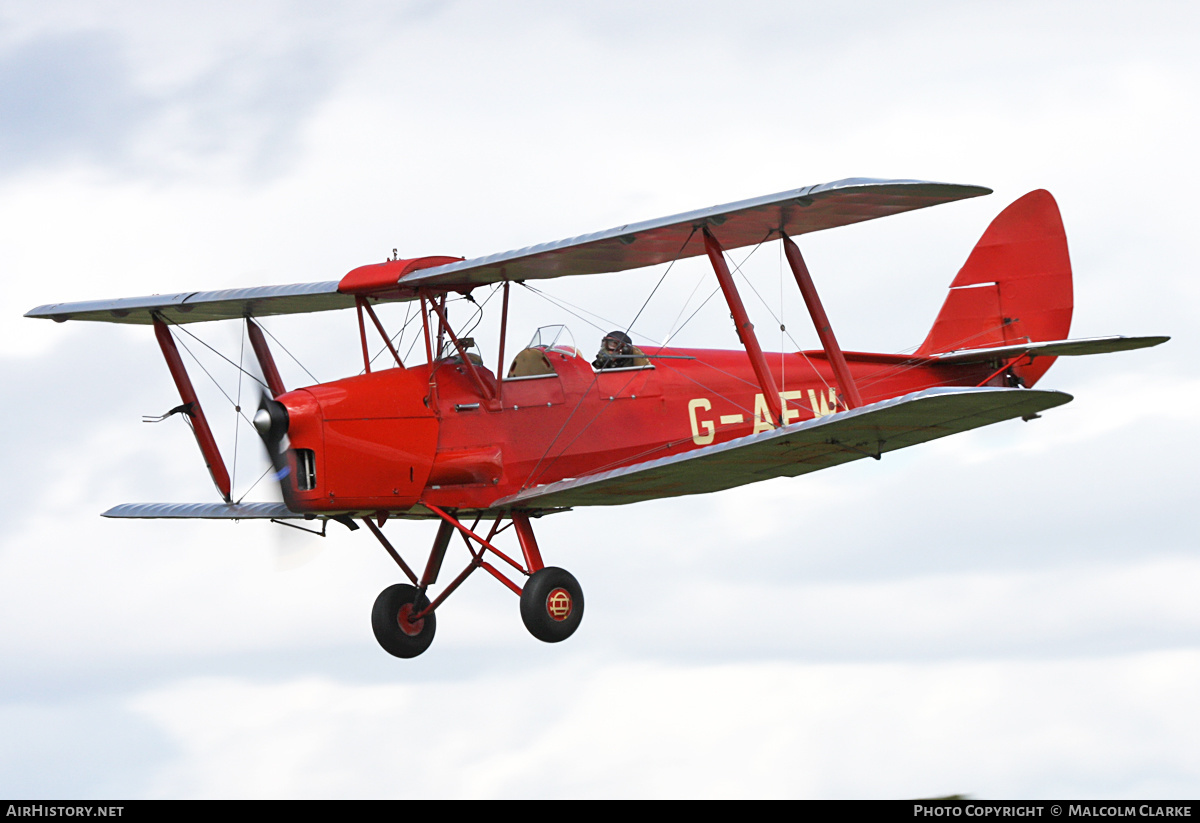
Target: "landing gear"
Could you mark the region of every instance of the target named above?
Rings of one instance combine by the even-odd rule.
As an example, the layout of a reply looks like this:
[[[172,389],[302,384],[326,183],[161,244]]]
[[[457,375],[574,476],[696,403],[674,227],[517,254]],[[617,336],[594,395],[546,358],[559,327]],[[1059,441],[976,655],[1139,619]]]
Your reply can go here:
[[[580,625],[584,608],[584,600],[580,585],[570,573],[558,567],[545,567],[531,575],[523,588],[520,599],[520,610],[522,619],[529,632],[538,639],[548,643],[560,642],[571,636]]]
[[[382,534],[380,526],[386,518],[379,516],[379,526],[368,517],[362,520],[413,584],[394,584],[378,595],[372,613],[372,625],[376,638],[385,651],[399,658],[413,658],[423,653],[433,641],[436,625],[435,610],[477,569],[482,569],[520,597],[520,611],[525,626],[534,637],[548,643],[560,642],[574,634],[582,619],[584,603],[581,587],[571,574],[560,568],[544,566],[527,513],[519,511],[496,517],[486,537],[475,531],[481,517],[468,527],[453,513],[427,502],[424,506],[442,521],[423,573],[419,578]],[[437,579],[449,544],[456,533],[461,536],[471,557],[468,566],[431,601],[423,594]],[[500,550],[492,542],[498,534],[511,526],[516,533],[524,561],[523,565]],[[497,569],[488,559],[501,561],[528,578],[523,588]]]
[[[376,639],[385,651],[399,658],[413,658],[424,652],[432,642],[436,628],[436,615],[432,612],[423,617],[414,619],[414,615],[427,607],[430,601],[415,587],[407,584],[395,584],[384,590],[376,599],[372,612],[372,625]]]

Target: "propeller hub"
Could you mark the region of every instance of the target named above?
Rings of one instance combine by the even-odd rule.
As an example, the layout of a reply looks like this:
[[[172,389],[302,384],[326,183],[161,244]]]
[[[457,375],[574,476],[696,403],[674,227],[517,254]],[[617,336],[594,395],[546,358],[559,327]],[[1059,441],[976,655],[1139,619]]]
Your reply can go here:
[[[261,438],[268,444],[277,444],[281,442],[288,431],[289,425],[289,416],[286,408],[281,402],[264,397],[252,421]]]
[[[272,421],[270,413],[266,408],[260,408],[255,415],[253,419],[253,424],[261,437],[265,438],[269,437]]]

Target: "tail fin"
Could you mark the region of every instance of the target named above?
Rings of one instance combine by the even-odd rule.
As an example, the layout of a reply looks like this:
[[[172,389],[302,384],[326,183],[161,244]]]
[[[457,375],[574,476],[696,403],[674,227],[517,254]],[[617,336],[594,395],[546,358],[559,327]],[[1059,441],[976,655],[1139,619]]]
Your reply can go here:
[[[1062,340],[1068,337],[1073,307],[1072,276],[1065,233],[1056,202],[1047,190],[1037,190],[1025,195],[1004,209],[991,223],[950,286],[950,292],[924,343],[915,354],[928,355],[956,350],[1001,346],[1024,342]],[[1054,357],[1040,357],[1032,363],[1014,368],[1027,386],[1032,386],[1053,363]]]

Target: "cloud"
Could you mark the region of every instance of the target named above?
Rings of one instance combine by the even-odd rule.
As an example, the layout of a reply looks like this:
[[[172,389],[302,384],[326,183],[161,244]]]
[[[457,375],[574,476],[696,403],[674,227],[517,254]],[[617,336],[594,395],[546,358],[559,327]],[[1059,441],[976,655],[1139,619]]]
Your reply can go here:
[[[5,408],[0,598],[0,771],[10,794],[302,795],[795,794],[1187,795],[1195,788],[1195,590],[1192,341],[1106,358],[1062,358],[1044,383],[1077,396],[1032,424],[1015,422],[797,480],[772,481],[718,495],[547,517],[536,528],[545,558],[581,579],[589,613],[576,638],[551,648],[524,633],[513,595],[479,573],[452,598],[428,656],[401,663],[376,648],[368,622],[371,599],[399,574],[369,536],[332,527],[323,552],[300,570],[274,573],[268,524],[112,523],[95,515],[122,500],[211,500],[216,497],[184,422],[139,423],[179,402],[149,330],[25,321],[18,314],[42,302],[334,278],[387,254],[484,254],[849,174],[918,176],[994,185],[997,196],[806,237],[803,248],[845,347],[893,351],[920,340],[971,245],[1004,202],[1041,185],[1060,198],[1077,265],[1077,331],[1176,334],[1190,323],[1190,137],[1197,64],[1180,7],[1151,6],[1117,22],[1087,6],[879,6],[850,8],[689,6],[438,5],[250,3],[190,6],[117,2],[60,6],[54,20],[3,32],[3,89],[20,121],[0,124],[0,206]],[[583,349],[635,314],[662,270],[546,283],[547,292],[609,318],[598,330],[515,288],[509,352],[542,323],[568,321]],[[358,370],[353,313],[271,319],[267,326],[323,380]],[[661,335],[697,282],[715,288],[704,262],[676,266],[636,328]],[[738,344],[719,297],[685,331],[683,345],[732,348]],[[745,268],[770,301],[789,283],[776,250],[764,247]],[[390,523],[387,533],[411,564],[419,565],[434,535],[431,524]],[[230,459],[232,419],[224,400],[197,368],[191,374]],[[781,318],[803,346],[816,342],[799,297],[786,288]],[[194,331],[237,359],[234,323]],[[767,348],[780,345],[771,317],[746,293]],[[495,315],[475,334],[494,363]],[[308,378],[277,351],[289,386]],[[395,744],[407,735],[421,748],[416,761]],[[443,580],[468,561],[460,544]]]
[[[260,682],[237,678],[195,678],[129,695],[124,711],[172,741],[174,751],[154,766],[150,794],[165,797],[897,797],[963,793],[986,797],[1111,797],[1188,795],[1200,775],[1192,685],[1200,673],[1200,660],[1194,651],[1095,658],[1073,662],[813,665],[775,661],[740,666],[606,663],[567,657],[547,666],[453,681],[351,685],[320,676]]]
[[[0,52],[0,176],[74,165],[130,177],[188,176],[221,168],[235,178],[271,179],[284,171],[294,159],[305,119],[333,86],[337,76],[333,50],[318,43],[285,44],[277,50],[217,50],[188,72],[165,83],[128,58],[126,42],[111,30],[53,31],[7,44]]]
[[[104,165],[121,159],[131,140],[153,114],[150,102],[136,90],[121,57],[119,43],[110,34],[56,33],[9,46],[0,56],[0,171],[8,173],[80,158]]]

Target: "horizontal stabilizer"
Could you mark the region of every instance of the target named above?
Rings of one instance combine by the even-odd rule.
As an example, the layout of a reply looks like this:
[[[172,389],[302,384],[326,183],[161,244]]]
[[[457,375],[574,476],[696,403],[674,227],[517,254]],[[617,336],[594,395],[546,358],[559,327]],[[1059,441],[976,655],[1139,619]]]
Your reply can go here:
[[[1151,336],[1139,337],[1109,336],[1111,337],[1036,342],[978,349],[965,349],[932,355],[931,359],[937,362],[958,364],[963,363],[997,361],[1028,355],[1033,356],[1077,356],[1110,353],[1157,346],[1169,340],[1169,336]]]
[[[991,193],[985,187],[910,180],[855,179],[816,185],[643,222],[522,249],[415,270],[397,265],[364,267],[353,283],[332,281],[44,305],[29,311],[25,317],[150,325],[156,312],[174,324],[353,308],[356,294],[370,294],[375,301],[414,300],[417,288],[466,289],[489,283],[617,272],[705,254],[700,228],[707,225],[727,251],[777,238],[779,231],[799,235]],[[387,282],[386,273],[393,272],[391,284]]]
[[[200,519],[223,520],[262,519],[304,519],[304,515],[291,511],[282,502],[232,503],[147,503],[121,504],[103,513],[103,517],[114,518],[147,519]]]
[[[1028,417],[1071,400],[1071,396],[1061,392],[1005,388],[934,388],[773,430],[588,477],[567,480],[536,487],[497,501],[492,509],[617,505],[667,497],[714,492],[774,477],[796,476],[866,457],[870,457],[1013,418]]]

